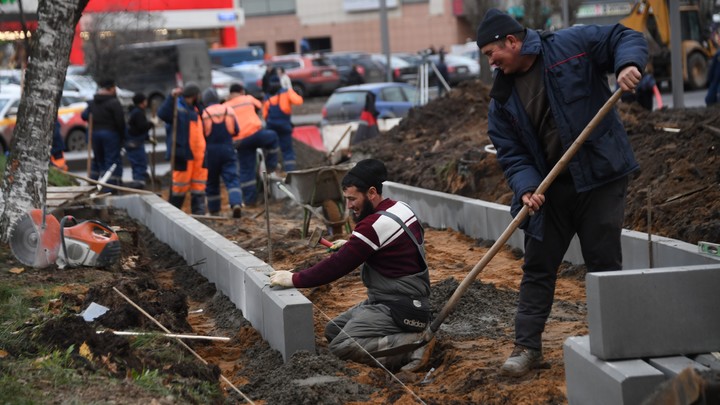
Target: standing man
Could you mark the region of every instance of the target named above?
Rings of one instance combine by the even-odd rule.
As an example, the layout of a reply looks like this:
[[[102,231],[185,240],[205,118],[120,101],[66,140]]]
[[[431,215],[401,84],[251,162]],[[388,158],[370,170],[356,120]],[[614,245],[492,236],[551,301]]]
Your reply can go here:
[[[220,211],[221,206],[220,185],[221,176],[227,189],[229,203],[231,207],[233,218],[240,218],[242,201],[237,164],[237,158],[233,146],[233,138],[240,130],[235,114],[232,109],[224,105],[219,104],[219,98],[214,88],[208,88],[203,93],[202,97],[205,108],[202,113],[203,129],[207,146],[205,156],[205,165],[208,171],[207,186],[207,198],[208,208],[211,215],[217,215]]]
[[[91,164],[91,171],[90,178],[97,180],[110,169],[113,164],[117,165],[107,183],[117,185],[121,184],[123,170],[121,151],[126,128],[123,109],[116,95],[116,86],[113,79],[103,79],[98,82],[99,88],[92,101],[88,102],[88,106],[80,115],[87,122],[91,114],[93,119],[92,144],[93,160]]]
[[[254,97],[246,94],[243,86],[237,82],[230,86],[229,99],[223,104],[233,109],[241,130],[232,140],[236,150],[239,167],[240,183],[243,201],[248,207],[257,203],[256,165],[256,148],[262,148],[265,152],[265,162],[268,173],[277,169],[279,146],[277,134],[272,130],[263,128],[263,124],[258,114],[262,108],[262,103]]]
[[[543,195],[533,193],[559,159],[611,95],[606,75],[614,72],[622,91],[633,91],[642,77],[640,71],[647,63],[647,44],[642,34],[618,24],[607,26],[578,26],[552,33],[526,30],[510,16],[496,9],[490,9],[477,30],[477,44],[481,51],[498,70],[491,93],[488,133],[498,152],[497,156],[514,195],[511,210],[516,216],[523,205],[528,206],[531,216],[521,226],[525,232],[525,253],[515,325],[515,349],[499,371],[505,375],[522,376],[542,363],[542,333],[553,303],[558,268],[573,236],[578,233],[588,271],[618,270],[622,268],[620,240],[629,174],[639,169],[627,136],[616,110],[611,111],[599,124],[565,169]]]
[[[366,159],[357,163],[342,180],[344,196],[356,222],[356,226],[350,238],[331,256],[310,268],[299,272],[275,271],[270,276],[271,286],[306,288],[327,284],[340,278],[362,265],[361,276],[369,297],[343,313],[328,323],[325,329],[330,351],[341,359],[374,365],[373,360],[367,354],[396,347],[420,340],[430,320],[430,293],[429,272],[425,258],[423,230],[418,219],[407,204],[382,197],[382,186],[387,177],[386,167],[380,160]],[[433,339],[428,345],[420,347],[413,352],[383,357],[378,359],[386,368],[416,371],[427,364],[434,344]]]
[[[203,163],[206,147],[200,115],[202,110],[199,104],[199,85],[189,81],[184,88],[174,88],[158,110],[156,115],[166,123],[166,142],[167,146],[166,159],[170,160],[172,156],[173,138],[174,137],[175,150],[172,177],[172,184],[169,198],[169,202],[177,208],[182,208],[187,191],[191,192],[191,213],[197,215],[204,215],[206,211],[206,197],[205,193],[207,177],[207,169],[203,167]],[[173,121],[174,109],[177,109],[176,125],[173,129]]]
[[[155,125],[146,117],[147,99],[143,93],[136,93],[133,97],[133,106],[130,110],[128,120],[128,135],[125,141],[125,148],[127,153],[127,157],[131,165],[133,181],[133,187],[140,188],[144,188],[149,177],[147,171],[148,161],[145,149],[145,141],[149,140],[156,143],[155,139],[150,139],[149,130]]]
[[[283,89],[280,85],[279,77],[275,76],[270,79],[269,89],[270,95],[266,99],[263,105],[263,117],[265,118],[268,128],[272,130],[277,134],[283,158],[282,166],[285,172],[295,170],[296,166],[295,153],[293,148],[292,139],[293,126],[291,121],[292,105],[301,105],[304,99],[292,89]]]
[[[718,103],[720,94],[720,51],[719,49],[712,58],[708,68],[707,77],[708,89],[705,98],[706,106],[710,106]]]
[[[448,82],[449,78],[449,74],[448,67],[445,61],[445,53],[442,49],[439,54],[439,61],[436,67],[442,78],[445,82],[449,84]],[[445,86],[438,77],[438,97],[442,97],[445,94],[446,90]]]

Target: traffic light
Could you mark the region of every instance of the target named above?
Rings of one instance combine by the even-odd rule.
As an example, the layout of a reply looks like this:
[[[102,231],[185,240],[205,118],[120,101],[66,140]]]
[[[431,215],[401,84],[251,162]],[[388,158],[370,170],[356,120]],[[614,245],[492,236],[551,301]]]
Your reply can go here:
[[[0,4],[14,4],[15,2],[15,0],[0,0]]]

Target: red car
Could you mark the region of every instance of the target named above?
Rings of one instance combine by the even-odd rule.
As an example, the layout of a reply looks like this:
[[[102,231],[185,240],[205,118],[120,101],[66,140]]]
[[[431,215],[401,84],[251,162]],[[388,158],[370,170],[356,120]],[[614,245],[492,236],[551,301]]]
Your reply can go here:
[[[331,93],[340,86],[340,76],[336,67],[326,57],[315,55],[285,55],[273,57],[266,64],[270,67],[282,67],[290,78],[294,91],[303,97],[313,95],[325,95]]]

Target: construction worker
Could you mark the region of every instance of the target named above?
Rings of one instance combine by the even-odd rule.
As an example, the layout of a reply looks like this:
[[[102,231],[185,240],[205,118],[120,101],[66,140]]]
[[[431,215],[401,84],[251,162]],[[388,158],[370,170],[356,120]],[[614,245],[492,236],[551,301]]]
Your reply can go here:
[[[182,88],[174,88],[158,110],[156,115],[166,123],[167,143],[166,159],[171,160],[173,142],[175,146],[172,177],[172,184],[169,198],[169,202],[176,207],[182,208],[187,191],[191,192],[191,213],[197,215],[204,215],[206,211],[206,192],[207,169],[203,167],[203,163],[206,147],[201,118],[202,109],[199,102],[200,90],[197,84],[190,82]],[[173,109],[177,109],[176,125],[173,129]]]
[[[133,105],[130,110],[128,118],[128,134],[125,140],[125,148],[128,159],[131,165],[133,182],[130,186],[136,188],[144,188],[149,177],[147,172],[148,160],[145,148],[145,141],[158,142],[150,138],[149,131],[156,124],[147,119],[146,110],[148,102],[146,96],[142,93],[136,93],[133,97]],[[158,120],[154,116],[153,119]]]
[[[61,135],[60,129],[61,127],[59,120],[56,120],[53,133],[53,138],[52,142],[51,151],[50,161],[52,165],[62,171],[68,171],[68,167],[65,159],[64,154],[65,145]]]
[[[279,143],[283,158],[282,165],[285,172],[295,170],[296,165],[295,154],[292,142],[292,136],[293,126],[291,121],[292,105],[301,105],[304,99],[292,89],[282,89],[278,76],[274,76],[270,78],[269,88],[270,96],[266,96],[266,100],[263,104],[263,117],[265,118],[268,128],[276,132],[278,137]],[[285,177],[281,172],[280,177]]]
[[[368,298],[335,318],[326,325],[325,332],[331,352],[342,359],[374,365],[374,360],[367,354],[408,344],[422,339],[430,319],[430,291],[429,272],[425,258],[423,230],[419,220],[407,204],[382,197],[383,182],[387,179],[387,169],[380,160],[366,159],[357,163],[342,180],[343,194],[357,224],[351,236],[334,254],[310,268],[297,272],[279,270],[270,274],[270,286],[306,288],[327,284],[340,278],[362,265],[361,277],[367,289]],[[433,338],[428,344],[410,352],[384,356],[377,358],[385,367],[415,372],[427,364],[435,342]]]
[[[243,201],[248,206],[254,205],[257,201],[256,166],[256,148],[263,148],[265,155],[265,164],[269,174],[277,168],[279,146],[277,134],[272,130],[263,128],[263,124],[258,114],[262,107],[262,103],[254,97],[246,94],[243,85],[234,82],[230,87],[229,99],[223,104],[233,109],[238,120],[240,131],[233,139],[233,145],[236,150],[239,167],[240,183]]]
[[[233,137],[241,131],[234,111],[229,107],[219,104],[219,98],[216,91],[212,88],[208,88],[203,92],[202,99],[205,108],[202,113],[203,130],[206,142],[205,165],[208,171],[206,192],[208,208],[211,215],[218,215],[221,207],[220,184],[221,176],[227,189],[229,203],[231,207],[233,218],[240,218],[242,199],[237,164],[237,158],[233,146]]]
[[[92,101],[88,102],[88,107],[82,112],[81,117],[87,121],[92,114],[92,145],[93,159],[91,163],[91,169],[90,178],[96,180],[106,173],[115,163],[116,166],[107,182],[109,184],[120,185],[122,178],[122,160],[121,151],[126,129],[124,111],[116,95],[116,86],[113,79],[103,79],[98,82],[99,88]]]
[[[511,212],[514,217],[525,206],[531,216],[520,225],[525,230],[523,272],[515,321],[515,347],[500,369],[501,374],[518,377],[544,365],[542,350],[542,334],[553,304],[558,269],[574,235],[579,237],[584,261],[589,271],[609,271],[622,269],[621,236],[629,175],[639,168],[627,135],[617,111],[608,113],[566,167],[542,195],[534,192],[611,96],[606,75],[613,72],[622,91],[634,91],[641,79],[641,70],[647,64],[648,46],[643,34],[619,24],[600,26],[576,26],[554,32],[540,32],[525,28],[509,15],[493,7],[486,13],[477,31],[477,45],[490,64],[497,67],[488,115],[488,133],[497,151],[497,159],[513,192]]]

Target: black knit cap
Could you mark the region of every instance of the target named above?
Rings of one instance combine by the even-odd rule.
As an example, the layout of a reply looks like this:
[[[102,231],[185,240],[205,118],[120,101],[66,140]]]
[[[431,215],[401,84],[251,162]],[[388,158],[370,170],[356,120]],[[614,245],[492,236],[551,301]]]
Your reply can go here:
[[[200,94],[200,90],[199,85],[193,82],[188,82],[184,87],[182,92],[182,96],[185,97],[190,97],[197,96]]]
[[[101,88],[105,89],[109,89],[116,86],[114,79],[110,78],[103,78],[98,81],[98,86]]]
[[[517,33],[523,31],[524,29],[513,17],[497,9],[493,8],[487,11],[477,30],[477,45],[480,48],[492,42],[505,38],[507,35]]]
[[[357,186],[374,187],[378,190],[381,190],[383,182],[387,180],[387,171],[386,167],[382,161],[375,159],[366,159],[358,162],[346,175],[343,183],[348,183],[348,182]]]

